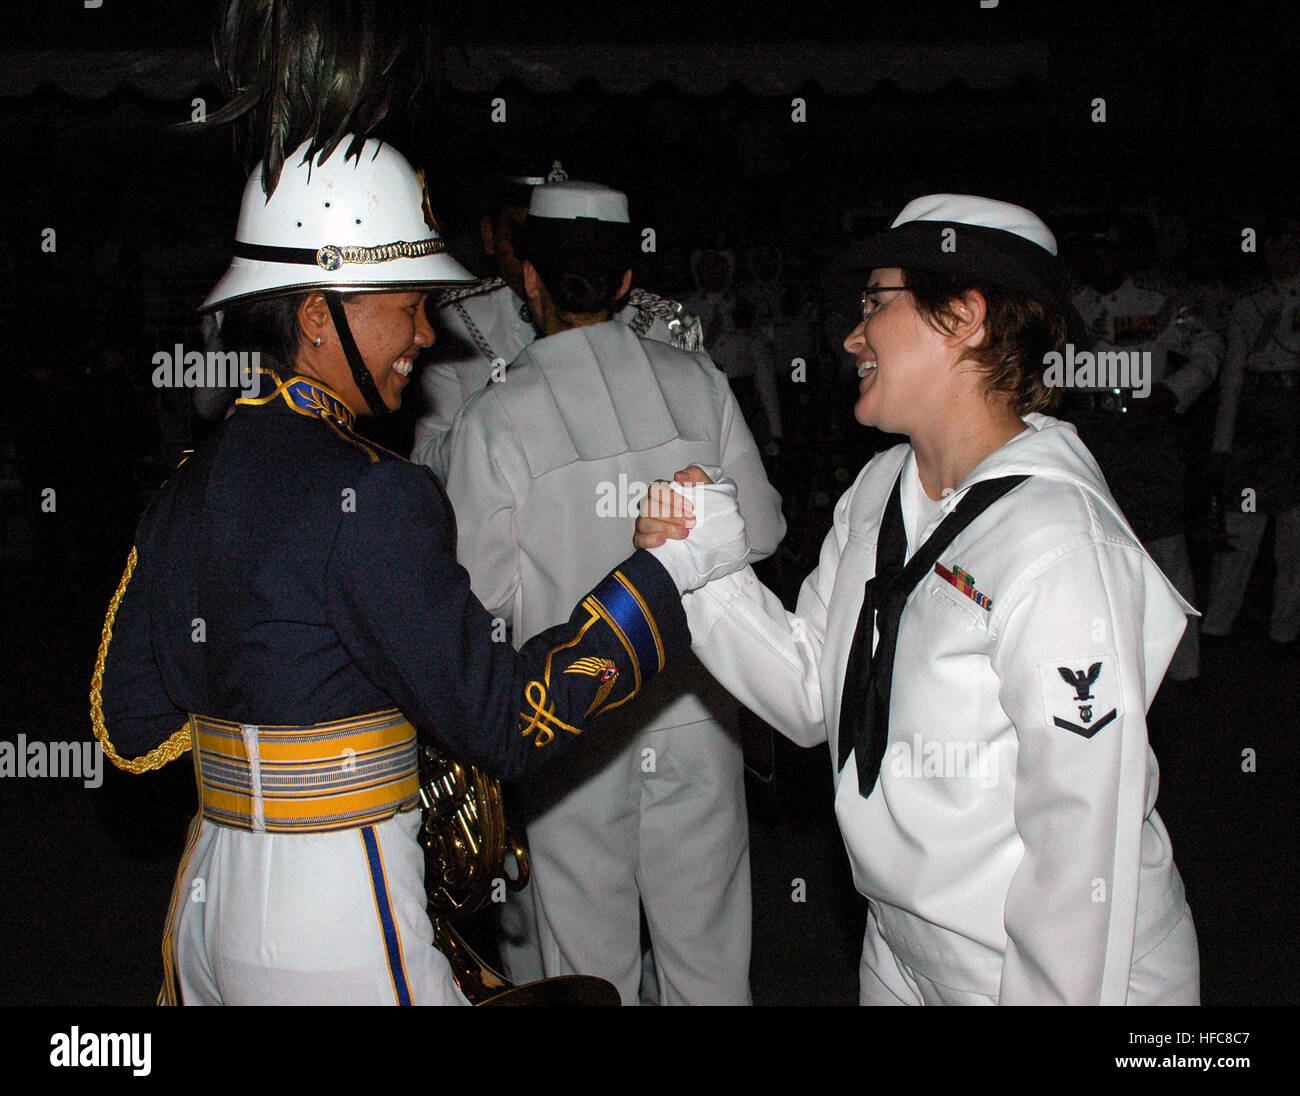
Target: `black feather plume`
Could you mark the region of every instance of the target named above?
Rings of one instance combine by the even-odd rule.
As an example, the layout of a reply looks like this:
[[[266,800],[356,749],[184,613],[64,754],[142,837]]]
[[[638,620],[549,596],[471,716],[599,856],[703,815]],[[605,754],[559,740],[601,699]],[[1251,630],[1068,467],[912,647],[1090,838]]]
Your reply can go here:
[[[263,186],[268,196],[275,190],[287,154],[309,141],[308,158],[326,159],[348,134],[354,135],[344,154],[353,157],[391,114],[405,115],[413,111],[426,85],[436,86],[441,77],[439,39],[435,25],[436,4],[427,0],[230,0],[214,41],[216,60],[230,102],[209,117],[206,124],[235,123],[236,143],[247,167],[264,159]]]

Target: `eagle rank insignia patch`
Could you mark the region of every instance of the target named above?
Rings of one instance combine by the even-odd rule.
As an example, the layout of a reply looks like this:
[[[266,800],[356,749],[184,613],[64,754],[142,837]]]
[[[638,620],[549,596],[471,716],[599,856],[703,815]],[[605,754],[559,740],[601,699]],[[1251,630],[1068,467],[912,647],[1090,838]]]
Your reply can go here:
[[[1112,674],[1107,672],[1107,660],[1081,658],[1064,663],[1057,660],[1038,664],[1042,682],[1047,720],[1051,725],[1089,739],[1118,719],[1118,696]]]
[[[610,660],[594,656],[588,656],[577,660],[565,669],[564,673],[578,673],[597,678],[600,682],[595,698],[585,714],[589,715],[595,711],[606,701],[616,682],[619,674],[616,664]]]

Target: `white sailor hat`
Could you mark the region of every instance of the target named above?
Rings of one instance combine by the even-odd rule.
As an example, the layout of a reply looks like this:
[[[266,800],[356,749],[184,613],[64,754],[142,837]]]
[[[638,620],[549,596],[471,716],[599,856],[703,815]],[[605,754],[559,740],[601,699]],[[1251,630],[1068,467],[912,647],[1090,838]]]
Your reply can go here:
[[[543,184],[533,190],[528,215],[539,218],[565,220],[593,220],[603,222],[629,224],[627,195],[622,192],[596,183],[575,180]]]
[[[540,185],[532,191],[528,214],[516,235],[516,251],[522,259],[561,260],[566,257],[581,257],[586,260],[608,258],[616,264],[630,261],[633,234],[626,193],[592,182],[567,180]]]
[[[851,269],[862,270],[891,267],[966,277],[1019,292],[1061,313],[1073,335],[1084,327],[1071,302],[1067,275],[1057,256],[1056,239],[1045,223],[1028,209],[1005,202],[971,195],[935,194],[917,198],[906,205],[886,231],[867,241],[852,258]]]

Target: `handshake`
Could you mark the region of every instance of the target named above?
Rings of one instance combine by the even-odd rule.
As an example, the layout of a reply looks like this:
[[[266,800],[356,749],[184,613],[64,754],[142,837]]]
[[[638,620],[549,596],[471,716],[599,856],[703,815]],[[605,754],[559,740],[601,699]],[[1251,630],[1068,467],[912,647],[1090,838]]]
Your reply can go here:
[[[655,481],[641,504],[633,540],[635,547],[646,549],[666,568],[681,594],[698,589],[708,582],[744,568],[749,557],[749,544],[744,521],[737,507],[737,484],[721,475],[721,469],[708,469],[712,476],[696,465],[676,473],[673,481]]]

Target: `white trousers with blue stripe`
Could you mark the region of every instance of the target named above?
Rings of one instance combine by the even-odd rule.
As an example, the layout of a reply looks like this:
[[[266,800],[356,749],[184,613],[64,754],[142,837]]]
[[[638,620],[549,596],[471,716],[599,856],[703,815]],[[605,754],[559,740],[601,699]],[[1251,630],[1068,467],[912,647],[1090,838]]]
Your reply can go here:
[[[423,852],[416,840],[421,812],[413,809],[376,825],[319,834],[252,833],[201,822],[180,868],[169,921],[182,1004],[269,1004],[465,1004],[444,956],[434,948],[432,927],[426,913]]]

